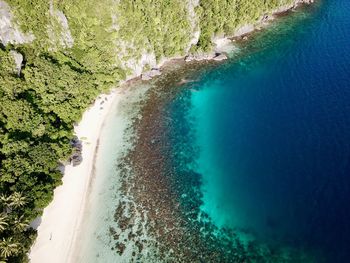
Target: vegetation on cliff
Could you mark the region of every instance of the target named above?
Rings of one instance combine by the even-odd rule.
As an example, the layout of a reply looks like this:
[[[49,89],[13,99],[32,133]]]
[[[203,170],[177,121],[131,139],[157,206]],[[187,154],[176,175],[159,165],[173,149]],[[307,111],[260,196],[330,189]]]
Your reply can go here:
[[[269,1],[261,0],[254,1],[240,0],[232,0],[234,1],[226,0],[202,0],[198,8],[198,12],[200,17],[200,24],[201,32],[197,47],[201,50],[208,51],[212,49],[212,38],[216,35],[224,35],[229,36],[234,35],[235,31],[239,28],[246,25],[258,23],[262,18],[262,17],[283,6],[291,5],[295,0],[267,0]]]

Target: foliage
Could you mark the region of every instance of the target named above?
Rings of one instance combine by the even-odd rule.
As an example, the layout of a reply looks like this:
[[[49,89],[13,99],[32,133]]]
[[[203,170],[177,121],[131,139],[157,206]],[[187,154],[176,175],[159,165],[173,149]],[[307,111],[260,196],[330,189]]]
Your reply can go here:
[[[290,4],[295,1],[291,0],[256,0],[252,1],[244,0],[201,0],[197,12],[200,17],[200,21],[201,33],[197,48],[204,51],[209,51],[212,47],[212,38],[216,35],[233,35],[237,29],[245,25],[257,23],[265,14],[269,14],[274,10],[282,6]]]
[[[26,255],[37,233],[27,223],[41,214],[43,209],[52,199],[53,190],[61,183],[61,173],[58,169],[59,163],[65,161],[72,153],[70,142],[73,137],[73,125],[80,119],[83,112],[101,92],[106,91],[123,79],[131,71],[127,62],[140,59],[143,53],[153,54],[158,62],[163,58],[186,54],[189,50],[192,31],[188,8],[189,0],[84,0],[34,0],[30,1],[16,0],[6,0],[11,7],[14,15],[23,32],[34,33],[35,39],[32,44],[0,46],[0,245],[0,261],[15,262],[27,262]],[[210,50],[212,37],[218,34],[231,34],[240,26],[257,21],[262,15],[293,0],[202,0],[196,10],[200,23],[201,34],[196,49]],[[74,45],[70,48],[59,46],[57,39],[50,39],[49,30],[55,31],[51,36],[58,37],[63,33],[59,23],[52,16],[51,8],[63,11],[68,20],[69,28],[74,40]],[[23,54],[24,59],[20,75],[15,70],[11,49]],[[145,65],[145,69],[151,66]]]
[[[102,25],[93,29],[86,25],[88,32],[76,40],[76,45],[71,49],[52,50],[47,35],[46,26],[48,22],[49,6],[46,1],[18,1],[12,0],[8,2],[14,8],[16,16],[20,22],[27,21],[23,25],[22,31],[32,31],[36,38],[33,44],[27,45],[9,45],[0,49],[0,191],[2,195],[0,199],[0,261],[15,262],[27,261],[26,254],[35,236],[35,231],[28,227],[28,223],[42,213],[42,209],[51,201],[53,191],[61,182],[62,173],[58,170],[59,162],[66,160],[72,153],[70,142],[73,137],[73,125],[80,119],[83,112],[101,92],[109,89],[123,78],[123,71],[115,66],[111,60],[111,51],[106,49],[108,45],[104,42],[97,44],[96,32],[106,25]],[[14,60],[11,55],[10,50],[15,50],[23,55],[24,59],[21,74],[17,75],[14,66]],[[75,27],[80,28],[82,22]],[[84,54],[81,58],[76,54]],[[95,35],[89,35],[96,30]]]
[[[138,55],[145,51],[154,53],[158,61],[164,57],[169,57],[177,55],[184,55],[189,43],[191,32],[191,28],[188,16],[186,1],[180,0],[136,0],[132,1],[126,0],[122,0],[117,7],[116,20],[118,27],[118,35],[123,41],[132,44],[128,47],[129,55],[133,56]]]

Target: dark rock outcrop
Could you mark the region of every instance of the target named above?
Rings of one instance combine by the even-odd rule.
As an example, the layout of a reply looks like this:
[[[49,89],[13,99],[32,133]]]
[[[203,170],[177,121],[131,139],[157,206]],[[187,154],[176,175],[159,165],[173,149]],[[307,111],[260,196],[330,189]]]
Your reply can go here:
[[[75,166],[79,165],[83,160],[82,155],[82,150],[83,144],[82,146],[82,141],[79,140],[78,137],[75,136],[71,141],[71,144],[74,149],[74,153],[72,155],[69,160],[72,165]]]

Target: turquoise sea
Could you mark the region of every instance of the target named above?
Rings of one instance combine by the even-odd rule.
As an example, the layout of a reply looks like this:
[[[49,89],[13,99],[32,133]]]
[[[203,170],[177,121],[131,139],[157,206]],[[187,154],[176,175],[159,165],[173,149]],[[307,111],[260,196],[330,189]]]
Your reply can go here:
[[[186,72],[165,73],[153,82],[125,91],[122,101],[108,117],[102,133],[89,205],[79,237],[75,257],[77,262],[264,262],[317,262],[342,263],[350,261],[350,0],[321,0],[312,5],[303,7],[280,17],[264,29],[249,36],[247,41],[236,41],[237,48],[226,62],[220,63],[187,64],[179,69]]]
[[[350,262],[350,0],[323,0],[310,7],[306,7],[281,18],[265,30],[255,34],[246,42],[237,44],[240,48],[229,61],[211,70],[203,72],[195,83],[187,84],[191,92],[185,94],[190,100],[187,119],[195,135],[191,143],[196,144],[198,157],[193,165],[202,178],[202,211],[206,212],[217,226],[234,228],[242,239],[256,239],[277,246],[283,246],[311,251],[327,262]],[[175,119],[181,109],[181,103],[178,99],[173,110]]]

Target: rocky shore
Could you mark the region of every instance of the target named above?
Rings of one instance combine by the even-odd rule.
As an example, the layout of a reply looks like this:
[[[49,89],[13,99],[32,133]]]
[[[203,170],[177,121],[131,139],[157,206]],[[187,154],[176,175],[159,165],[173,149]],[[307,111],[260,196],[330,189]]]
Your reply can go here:
[[[250,34],[254,33],[256,31],[260,31],[264,27],[268,26],[271,21],[275,20],[278,16],[295,9],[305,4],[308,5],[314,3],[315,0],[296,0],[291,4],[283,6],[278,9],[274,10],[268,14],[263,15],[258,21],[257,23],[244,25],[237,29],[232,35],[228,36],[222,35],[214,36],[212,40],[214,46],[212,51],[208,52],[198,52],[190,53],[184,56],[185,57],[169,58],[163,59],[157,66],[148,71],[144,72],[140,75],[142,80],[150,80],[153,78],[162,74],[161,67],[162,69],[163,65],[173,60],[184,60],[185,62],[210,60],[220,62],[228,59],[229,58],[228,54],[236,49],[235,44],[236,41],[244,40],[248,39]],[[133,75],[130,79],[134,78]]]

